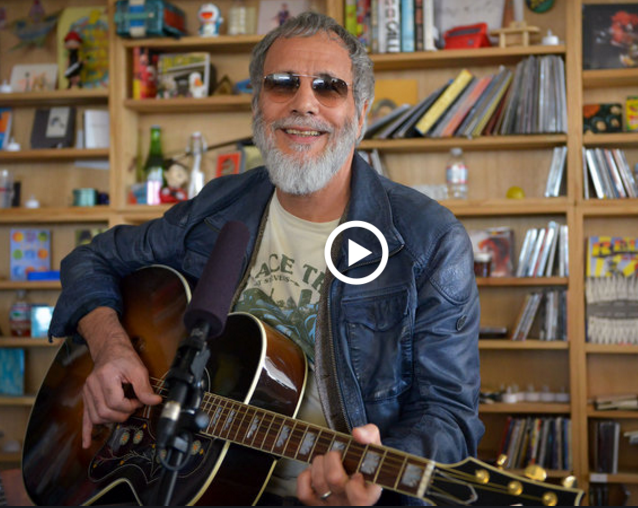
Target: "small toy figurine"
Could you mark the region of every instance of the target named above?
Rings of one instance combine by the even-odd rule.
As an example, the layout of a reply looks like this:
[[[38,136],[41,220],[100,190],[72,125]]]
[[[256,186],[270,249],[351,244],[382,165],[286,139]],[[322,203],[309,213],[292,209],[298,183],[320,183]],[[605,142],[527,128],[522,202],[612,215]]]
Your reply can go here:
[[[219,36],[219,28],[223,20],[219,9],[214,3],[206,3],[202,4],[198,12],[198,17],[201,24],[199,30],[199,34],[204,37]]]
[[[82,44],[82,39],[76,31],[70,31],[64,39],[64,44],[65,48],[68,52],[68,57],[67,68],[64,75],[68,80],[68,84],[67,88],[77,87],[82,88],[81,76],[80,76],[83,65],[83,62],[80,58],[80,48]]]
[[[189,178],[188,172],[187,168],[178,162],[174,162],[164,174],[164,177],[167,185],[160,190],[160,203],[174,203],[188,199],[187,190],[184,188]]]

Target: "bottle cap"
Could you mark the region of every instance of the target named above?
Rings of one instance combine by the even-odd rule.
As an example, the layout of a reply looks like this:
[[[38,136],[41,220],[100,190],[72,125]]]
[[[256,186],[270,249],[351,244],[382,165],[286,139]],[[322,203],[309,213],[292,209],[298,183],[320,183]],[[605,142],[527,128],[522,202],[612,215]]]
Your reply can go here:
[[[450,153],[454,156],[459,156],[463,154],[462,148],[458,147],[455,147],[451,149]]]
[[[548,29],[546,36],[543,37],[542,42],[543,45],[559,45],[560,42],[558,36],[554,35],[551,30],[552,29]]]

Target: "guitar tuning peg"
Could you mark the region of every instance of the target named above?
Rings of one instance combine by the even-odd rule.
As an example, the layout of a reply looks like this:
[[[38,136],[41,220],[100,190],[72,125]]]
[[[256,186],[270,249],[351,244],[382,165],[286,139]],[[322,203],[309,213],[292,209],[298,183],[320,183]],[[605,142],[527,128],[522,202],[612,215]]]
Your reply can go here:
[[[532,480],[538,481],[542,482],[546,480],[547,476],[547,473],[545,469],[538,465],[530,465],[525,468],[524,472],[524,476]]]
[[[561,481],[562,486],[566,488],[576,488],[577,486],[577,479],[574,475],[570,475],[566,477]]]
[[[508,459],[507,455],[503,454],[500,454],[496,460],[496,467],[499,469],[503,469]]]

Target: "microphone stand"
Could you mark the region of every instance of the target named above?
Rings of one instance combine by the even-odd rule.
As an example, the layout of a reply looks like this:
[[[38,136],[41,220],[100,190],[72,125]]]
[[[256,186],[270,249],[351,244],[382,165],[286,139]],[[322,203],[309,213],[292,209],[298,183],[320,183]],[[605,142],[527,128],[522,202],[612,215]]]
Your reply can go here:
[[[186,338],[182,340],[166,380],[169,389],[169,393],[158,424],[157,451],[161,463],[164,467],[158,483],[156,505],[169,507],[179,471],[186,465],[195,434],[207,427],[209,419],[207,415],[199,409],[204,391],[203,377],[210,355],[207,341],[211,325],[204,320],[199,320]],[[166,457],[161,455],[165,449]]]

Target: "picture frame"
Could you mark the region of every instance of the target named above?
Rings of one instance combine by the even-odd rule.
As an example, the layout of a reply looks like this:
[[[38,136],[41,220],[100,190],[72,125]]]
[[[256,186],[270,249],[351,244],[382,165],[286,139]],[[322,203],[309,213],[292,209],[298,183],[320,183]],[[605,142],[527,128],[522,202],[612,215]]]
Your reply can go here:
[[[217,178],[222,176],[239,174],[241,170],[241,151],[235,151],[231,152],[218,154],[215,177]]]
[[[58,67],[57,64],[18,64],[13,66],[10,79],[10,84],[13,92],[26,92],[49,91],[56,89]]]
[[[36,109],[31,136],[31,148],[35,149],[50,148],[65,148],[72,147],[74,143],[76,111],[74,107],[56,107],[52,108]]]
[[[310,0],[289,0],[285,2],[277,0],[260,0],[259,5],[258,25],[257,32],[261,35],[265,35],[271,30],[278,27],[289,18],[300,14],[310,9]]]
[[[582,6],[583,69],[606,69],[638,67],[638,50],[633,42],[638,36],[638,3],[630,4],[586,4]]]

